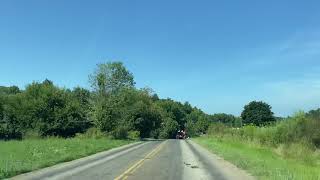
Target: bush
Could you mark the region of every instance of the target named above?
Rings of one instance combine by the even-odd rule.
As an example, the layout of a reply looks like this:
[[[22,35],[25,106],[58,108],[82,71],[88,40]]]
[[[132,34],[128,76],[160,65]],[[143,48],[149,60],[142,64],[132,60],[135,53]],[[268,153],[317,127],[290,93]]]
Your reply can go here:
[[[111,132],[112,137],[116,139],[128,139],[128,128],[123,126],[120,126],[116,128],[116,129]]]
[[[128,134],[128,138],[132,140],[136,140],[140,139],[140,132],[138,131],[129,131]]]
[[[78,138],[82,139],[86,139],[91,138],[98,139],[106,137],[106,134],[102,132],[97,128],[91,128],[89,129],[84,133],[83,134],[79,133],[75,136]]]
[[[3,97],[2,105],[1,109],[0,130],[0,139],[6,139],[4,140],[15,139],[21,139],[24,129],[26,122],[23,118],[24,117],[23,112],[21,109],[23,109],[23,103],[20,101],[24,100],[20,94],[18,95],[9,95],[5,98]]]
[[[156,139],[158,139],[160,135],[160,129],[158,128],[159,129],[152,130],[150,133],[150,137]]]
[[[219,135],[223,135],[227,133],[228,127],[222,123],[212,123],[209,127],[207,133],[209,135],[215,135],[215,134]]]
[[[223,136],[230,135],[238,139],[243,140],[254,141],[264,145],[277,146],[281,144],[308,143],[316,147],[320,147],[320,130],[319,132],[320,125],[320,121],[307,117],[304,113],[300,112],[290,118],[277,122],[276,124],[263,127],[259,127],[252,125],[243,126],[242,128],[230,128],[221,123],[215,123],[211,124],[208,130],[208,135],[214,135]]]
[[[160,138],[166,139],[169,138],[175,138],[177,132],[179,128],[179,125],[177,121],[175,121],[171,118],[167,117],[168,118],[165,118],[161,128],[160,134]]]

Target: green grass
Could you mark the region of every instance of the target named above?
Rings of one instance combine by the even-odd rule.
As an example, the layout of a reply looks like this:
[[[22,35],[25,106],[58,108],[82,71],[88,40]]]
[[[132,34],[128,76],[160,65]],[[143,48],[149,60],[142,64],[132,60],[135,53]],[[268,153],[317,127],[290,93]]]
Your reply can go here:
[[[226,138],[202,137],[192,139],[199,144],[205,147],[214,153],[222,157],[226,160],[234,164],[238,167],[245,170],[259,179],[272,179],[289,180],[293,179],[300,180],[320,180],[320,168],[319,159],[310,163],[297,159],[289,159],[282,156],[277,153],[276,154],[276,150],[251,143],[241,142]]]
[[[133,141],[119,140],[113,140],[105,138],[97,139],[85,139],[75,138],[69,139],[49,138],[47,139],[34,139],[19,141],[0,141],[0,179],[13,176],[19,174],[46,167],[54,165],[61,162],[65,162],[83,157],[99,152],[107,150],[127,144]]]

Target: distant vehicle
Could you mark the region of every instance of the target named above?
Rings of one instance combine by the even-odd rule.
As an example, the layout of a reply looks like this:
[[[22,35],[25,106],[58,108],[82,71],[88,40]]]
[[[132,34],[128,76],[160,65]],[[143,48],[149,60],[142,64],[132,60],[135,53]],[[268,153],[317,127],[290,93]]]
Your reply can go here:
[[[176,136],[176,139],[186,139],[186,132],[182,130],[179,130]]]

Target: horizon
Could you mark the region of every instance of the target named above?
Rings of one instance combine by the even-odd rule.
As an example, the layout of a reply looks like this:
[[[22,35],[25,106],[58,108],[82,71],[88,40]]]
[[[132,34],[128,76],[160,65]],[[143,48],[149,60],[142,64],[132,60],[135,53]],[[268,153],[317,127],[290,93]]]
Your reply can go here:
[[[2,70],[0,72],[0,86],[9,86],[16,85],[21,88],[34,81],[42,81],[47,78],[60,87],[72,88],[78,86],[90,89],[87,76],[94,71],[96,64],[111,61],[122,61],[135,78],[137,88],[150,87],[162,98],[170,98],[177,101],[186,102],[201,109],[208,114],[225,113],[239,116],[245,105],[254,100],[268,102],[276,116],[288,116],[300,110],[308,111],[319,108],[320,88],[320,50],[320,37],[318,21],[320,14],[316,7],[320,7],[320,2],[315,1],[303,2],[293,2],[288,0],[281,2],[276,1],[260,2],[249,1],[235,2],[215,2],[207,1],[200,3],[179,1],[175,2],[167,1],[156,2],[140,1],[135,2],[99,1],[88,3],[81,1],[57,1],[53,2],[35,1],[22,2],[14,1],[1,2],[0,11],[0,21],[3,27],[0,31],[0,58]]]

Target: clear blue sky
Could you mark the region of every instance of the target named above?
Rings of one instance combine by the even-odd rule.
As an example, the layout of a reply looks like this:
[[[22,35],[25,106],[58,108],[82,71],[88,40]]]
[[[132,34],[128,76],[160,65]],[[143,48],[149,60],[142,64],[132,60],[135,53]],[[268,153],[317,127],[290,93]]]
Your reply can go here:
[[[0,85],[17,85],[22,88],[28,83],[48,78],[61,87],[71,88],[75,86],[89,87],[87,78],[97,63],[112,60],[122,60],[130,71],[134,73],[138,87],[150,86],[163,98],[169,97],[181,101],[187,101],[201,108],[208,113],[224,112],[239,115],[245,104],[252,100],[262,100],[271,104],[276,115],[289,115],[298,110],[307,110],[320,107],[320,1],[275,0],[263,1],[235,1],[231,0],[213,1],[163,0],[159,1],[143,0],[86,1],[74,0],[41,0],[35,1],[1,0],[0,8]]]

